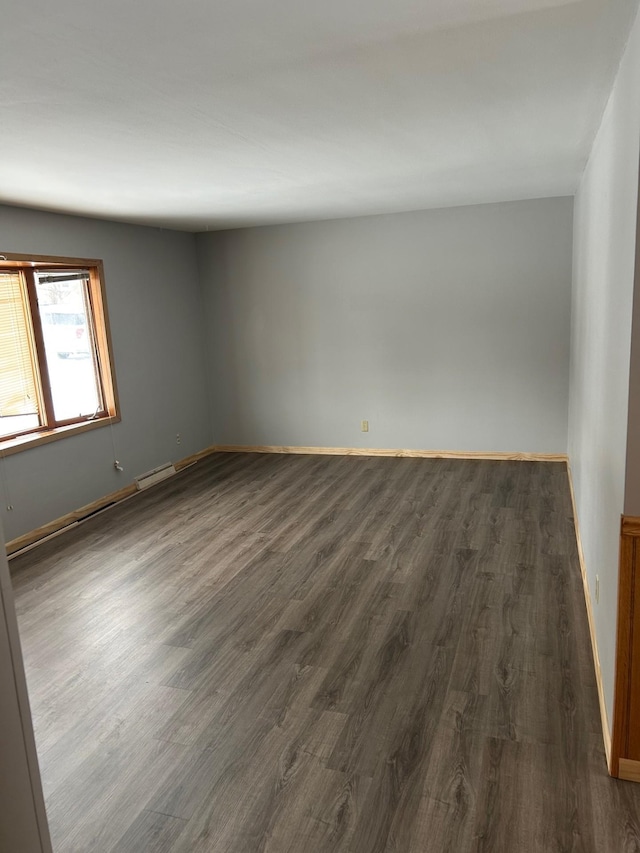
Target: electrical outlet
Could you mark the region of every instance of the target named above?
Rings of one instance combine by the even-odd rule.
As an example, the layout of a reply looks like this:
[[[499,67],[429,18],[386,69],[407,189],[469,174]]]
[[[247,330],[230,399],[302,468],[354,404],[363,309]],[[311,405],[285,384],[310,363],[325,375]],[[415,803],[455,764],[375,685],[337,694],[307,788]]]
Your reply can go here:
[[[176,434],[176,444],[179,445],[181,444],[181,436],[178,432],[178,434]]]
[[[595,597],[596,603],[599,603],[600,593],[600,582],[599,575],[596,575],[595,588]]]
[[[364,432],[368,432],[369,430],[369,421],[367,420],[362,420],[361,423],[361,431]]]

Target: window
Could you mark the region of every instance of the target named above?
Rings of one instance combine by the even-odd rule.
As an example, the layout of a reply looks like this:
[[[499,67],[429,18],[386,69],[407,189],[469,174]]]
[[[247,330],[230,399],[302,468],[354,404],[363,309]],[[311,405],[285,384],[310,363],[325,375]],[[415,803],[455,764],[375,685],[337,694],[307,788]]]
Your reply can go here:
[[[0,446],[3,451],[15,450],[118,420],[116,385],[111,362],[109,332],[101,262],[94,260],[31,257],[27,258],[4,254],[0,258]]]

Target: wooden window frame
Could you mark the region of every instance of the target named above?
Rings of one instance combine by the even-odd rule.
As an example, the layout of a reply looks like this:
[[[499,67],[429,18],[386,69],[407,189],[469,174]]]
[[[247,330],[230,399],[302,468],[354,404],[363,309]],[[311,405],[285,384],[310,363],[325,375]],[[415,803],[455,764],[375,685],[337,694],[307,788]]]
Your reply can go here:
[[[114,366],[112,356],[112,345],[107,306],[103,262],[99,259],[36,255],[26,255],[2,252],[0,256],[0,272],[19,271],[25,276],[34,358],[33,367],[39,400],[39,410],[45,423],[34,429],[0,439],[0,453],[5,456],[43,444],[115,423],[120,421],[120,410]],[[103,398],[103,409],[92,416],[61,420],[55,418],[43,338],[42,325],[35,287],[35,270],[85,270],[89,271],[88,295],[94,339],[97,352],[97,378]]]

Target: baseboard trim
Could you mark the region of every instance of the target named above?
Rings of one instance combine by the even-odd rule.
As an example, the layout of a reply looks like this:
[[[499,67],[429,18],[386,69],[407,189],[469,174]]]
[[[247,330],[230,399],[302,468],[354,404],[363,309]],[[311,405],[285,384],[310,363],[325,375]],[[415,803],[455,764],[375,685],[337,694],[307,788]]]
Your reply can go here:
[[[9,559],[25,549],[36,545],[75,526],[89,517],[102,510],[115,505],[139,492],[134,482],[126,486],[62,516],[25,534],[6,542],[6,552]],[[216,451],[215,445],[173,463],[176,471],[181,471]]]
[[[137,490],[135,484],[130,484],[118,490],[79,508],[6,543],[7,556],[13,556],[16,552],[58,533],[67,528],[75,525],[81,521],[110,505],[118,503],[134,494]]]
[[[214,444],[200,451],[174,463],[175,471],[180,471],[194,464],[204,458],[216,452],[218,448]]]
[[[619,769],[618,778],[628,781],[640,783],[640,761],[623,758],[619,758]]]
[[[218,452],[232,452],[286,454],[392,457],[477,460],[567,462],[567,454],[552,454],[517,452],[455,451],[406,449],[323,447],[288,446],[244,445],[217,445],[214,449]]]
[[[603,738],[608,768],[611,772],[611,730],[606,707],[603,681],[599,656],[591,596],[586,569],[586,564],[582,544],[573,482],[570,463],[567,462],[568,475],[578,553],[587,613],[599,702]]]

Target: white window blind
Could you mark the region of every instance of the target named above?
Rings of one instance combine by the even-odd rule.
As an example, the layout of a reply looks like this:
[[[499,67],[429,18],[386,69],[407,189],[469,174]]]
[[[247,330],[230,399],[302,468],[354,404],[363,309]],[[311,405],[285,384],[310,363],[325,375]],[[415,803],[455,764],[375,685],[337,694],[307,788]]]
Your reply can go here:
[[[7,436],[36,428],[41,424],[36,387],[27,303],[22,278],[18,271],[2,271],[0,275],[0,435]]]

